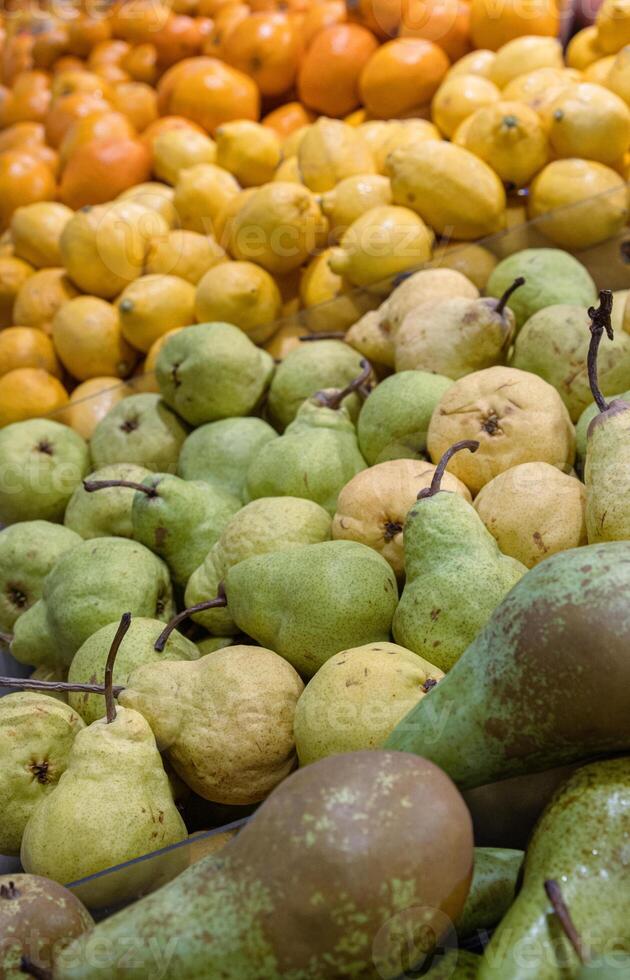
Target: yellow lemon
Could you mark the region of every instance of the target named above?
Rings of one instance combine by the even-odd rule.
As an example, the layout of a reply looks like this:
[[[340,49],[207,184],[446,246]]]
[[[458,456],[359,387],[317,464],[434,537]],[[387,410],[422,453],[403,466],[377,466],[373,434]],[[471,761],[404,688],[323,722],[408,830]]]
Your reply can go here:
[[[16,297],[13,312],[14,322],[19,325],[39,328],[50,334],[52,321],[58,309],[69,300],[78,294],[63,268],[41,269],[25,280]]]
[[[198,322],[222,321],[233,324],[241,329],[256,343],[262,343],[274,333],[282,307],[281,294],[271,275],[259,266],[247,261],[234,261],[210,270],[203,276],[197,287],[195,302],[195,313]]]
[[[282,159],[282,153],[280,141],[276,133],[270,128],[251,121],[239,120],[222,124],[215,132],[217,151],[217,164],[234,175],[238,182],[244,187],[258,186],[271,180]]]
[[[280,361],[284,359],[290,352],[301,345],[300,337],[305,336],[305,327],[299,323],[287,323],[282,325],[264,345],[264,349],[268,351],[275,360]]]
[[[359,133],[369,148],[375,160],[379,147],[387,137],[392,128],[396,126],[396,121],[376,120],[368,120],[361,123],[358,128]]]
[[[630,44],[619,51],[610,69],[605,83],[608,88],[622,99],[630,106]]]
[[[100,298],[92,296],[79,296],[63,304],[55,315],[52,324],[52,337],[59,357],[67,371],[76,379],[82,381],[104,375],[125,378],[131,373],[137,360],[137,354],[122,335],[118,312],[114,306]]]
[[[149,245],[144,270],[148,274],[160,274],[177,276],[196,286],[201,277],[212,267],[227,260],[226,253],[213,237],[183,229],[171,230],[165,237],[160,237]]]
[[[39,368],[58,377],[61,375],[61,367],[57,358],[52,341],[42,330],[31,327],[14,326],[3,329],[0,333],[0,375],[15,369],[25,367]]]
[[[344,277],[332,271],[329,259],[336,254],[334,248],[330,248],[313,258],[303,272],[300,285],[300,297],[303,308],[301,319],[309,332],[344,332],[358,320],[364,313],[373,308],[377,300],[369,294],[355,288]]]
[[[116,199],[120,201],[125,200],[134,202],[143,206],[150,211],[159,214],[169,228],[177,227],[179,223],[177,214],[173,203],[174,199],[174,188],[158,182],[146,182],[127,189]]]
[[[610,71],[614,64],[616,55],[608,55],[601,58],[587,67],[583,72],[583,77],[584,81],[595,84],[601,85],[606,87]]]
[[[24,367],[10,371],[0,377],[0,428],[19,421],[48,415],[58,412],[68,401],[68,396],[64,387],[56,377],[39,368]]]
[[[617,52],[626,45],[630,43],[630,0],[604,0],[598,11],[595,23],[597,30],[597,43],[603,52],[608,54]]]
[[[13,309],[16,297],[20,289],[28,277],[33,275],[35,270],[31,265],[10,255],[1,255],[0,260],[0,329],[13,324]]]
[[[38,202],[15,209],[9,226],[15,255],[28,262],[36,268],[59,267],[62,263],[60,248],[60,240],[64,227],[73,215],[73,211],[61,203],[53,202]]]
[[[477,110],[500,100],[501,94],[495,83],[481,76],[460,74],[446,78],[437,91],[431,104],[431,113],[433,121],[444,135],[451,138],[460,124]]]
[[[135,392],[127,383],[122,383],[118,377],[101,376],[92,378],[79,384],[72,392],[67,406],[63,411],[62,420],[80,434],[84,439],[89,440],[98,424],[116,403]]]
[[[581,83],[563,91],[546,107],[541,117],[546,128],[552,150],[558,157],[576,157],[608,164],[614,163],[627,151],[630,141],[630,110],[621,98],[598,84]]]
[[[194,312],[195,288],[188,282],[175,276],[167,275],[145,275],[130,283],[118,298],[117,303],[123,337],[137,350],[148,351],[155,340],[174,327],[190,325],[195,322]]]
[[[299,127],[287,136],[282,143],[282,154],[285,159],[291,156],[296,156],[302,139],[305,134],[310,128],[310,124]]]
[[[395,206],[379,206],[369,211],[356,220],[346,231],[341,240],[340,247],[331,251],[329,261],[332,271],[358,286],[370,288],[379,293],[389,292],[391,278],[406,270],[420,265],[431,258],[433,235],[422,219],[410,208]]]
[[[328,219],[330,227],[330,237],[337,241],[349,225],[367,211],[376,206],[391,204],[392,200],[391,186],[388,177],[376,174],[367,174],[349,177],[339,182],[335,188],[322,195],[320,203],[322,211]]]
[[[133,376],[127,383],[134,393],[159,393],[160,390],[155,373],[155,365],[160,351],[167,339],[171,336],[181,331],[185,327],[178,327],[169,330],[157,339],[151,346],[143,362],[139,364]]]
[[[176,184],[180,174],[184,169],[200,164],[215,163],[217,156],[217,147],[214,141],[208,136],[190,127],[179,127],[160,132],[152,143],[153,157],[153,169],[156,176],[172,185]]]
[[[468,279],[483,293],[490,275],[498,261],[495,255],[486,248],[476,244],[456,241],[437,247],[434,252],[432,265],[439,268],[446,268],[460,272]]]
[[[380,144],[374,151],[374,159],[377,172],[383,174],[387,173],[387,159],[395,150],[429,140],[441,140],[441,135],[439,130],[432,122],[422,119],[399,120],[391,121],[388,130]]]
[[[215,218],[228,201],[239,193],[240,187],[234,176],[225,170],[213,164],[198,164],[181,172],[175,188],[174,203],[180,226],[186,229],[206,234],[212,233]]]
[[[359,129],[347,125],[339,120],[322,117],[309,127],[300,142],[297,155],[300,170],[304,183],[310,190],[321,193],[331,189],[343,179],[350,176],[375,172],[374,158]]]
[[[363,107],[355,110],[346,116],[345,116],[343,121],[348,125],[357,127],[366,121],[367,112]]]
[[[283,160],[279,165],[273,175],[272,180],[279,181],[299,183],[303,183],[300,169],[297,157],[294,155]]]
[[[525,186],[547,163],[549,156],[548,141],[537,113],[524,103],[501,101],[480,110],[470,117],[464,130],[455,134],[455,142],[468,150],[487,163],[505,183],[517,187]]]
[[[531,35],[525,35],[508,42],[499,49],[491,68],[489,77],[501,90],[511,81],[520,75],[541,68],[551,67],[561,70],[564,66],[561,43],[556,38]]]
[[[529,217],[534,218],[545,218],[539,222],[539,229],[553,242],[562,247],[572,249],[586,248],[607,240],[620,232],[628,219],[627,188],[623,178],[610,168],[600,163],[577,159],[566,159],[551,162],[535,179],[530,189],[529,204]]]
[[[501,229],[504,220],[505,192],[499,177],[488,165],[464,148],[446,142],[428,141],[422,144],[399,149],[388,157],[388,166],[395,203],[412,208],[440,235],[467,240],[483,237]]]
[[[214,228],[214,237],[221,247],[227,251],[231,251],[230,244],[233,224],[235,216],[241,209],[247,200],[257,192],[258,188],[248,188],[240,191],[237,195],[230,197],[216,215],[213,222]]]
[[[514,78],[505,88],[502,94],[504,99],[512,101],[522,101],[538,112],[549,102],[566,89],[573,86],[581,78],[581,74],[573,69],[540,68]]]
[[[569,42],[566,52],[566,62],[569,67],[582,71],[594,62],[603,57],[604,53],[599,46],[597,39],[598,31],[596,26],[592,25],[577,32]]]
[[[481,48],[468,53],[458,60],[451,66],[447,74],[451,77],[460,74],[472,74],[490,78],[492,70],[496,57],[496,52],[486,49]]]

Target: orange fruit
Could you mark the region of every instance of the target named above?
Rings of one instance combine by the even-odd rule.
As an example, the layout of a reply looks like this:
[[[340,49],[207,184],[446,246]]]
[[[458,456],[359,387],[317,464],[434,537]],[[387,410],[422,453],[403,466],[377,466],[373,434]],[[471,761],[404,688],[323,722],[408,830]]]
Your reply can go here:
[[[12,370],[0,377],[0,427],[31,418],[41,417],[60,411],[68,402],[68,394],[59,379],[39,368],[24,367]]]
[[[403,10],[407,7],[409,0],[354,0],[348,5],[349,11],[349,19],[363,25],[373,32],[380,40],[387,40],[397,36],[403,16]]]
[[[117,402],[135,392],[127,384],[123,383],[116,377],[101,376],[92,378],[78,385],[72,392],[67,406],[62,413],[62,421],[74,429],[86,440],[90,439],[96,426]]]
[[[148,180],[151,174],[151,155],[145,144],[137,139],[128,138],[116,140],[97,140],[79,147],[71,156],[63,172],[59,194],[61,201],[76,210],[87,205],[100,204],[112,200],[128,188]]]
[[[80,69],[72,69],[56,73],[52,83],[52,98],[57,99],[76,94],[97,95],[106,100],[111,94],[111,89],[108,83],[100,76],[82,66]]]
[[[33,267],[24,261],[11,255],[0,255],[0,328],[6,327],[14,323],[13,316],[13,310],[16,297],[26,279],[34,273]]]
[[[432,99],[449,67],[449,61],[444,51],[433,42],[419,38],[401,38],[386,43],[377,50],[365,67],[360,78],[359,87],[362,100],[370,115],[377,118],[403,117],[418,111]]]
[[[113,36],[133,44],[144,43],[151,40],[151,36],[162,28],[168,19],[170,12],[168,6],[160,0],[133,0],[133,3],[120,3],[113,8],[111,19],[111,28]]]
[[[34,35],[26,33],[18,33],[6,37],[0,53],[0,82],[10,86],[20,72],[30,70],[33,66],[32,52],[34,41]]]
[[[242,72],[215,59],[198,59],[206,62],[199,70],[183,76],[175,84],[170,101],[170,113],[190,119],[212,134],[219,125],[233,119],[242,119],[257,120],[259,116],[260,98],[259,91],[254,81]]]
[[[119,83],[115,88],[112,98],[112,104],[122,113],[127,116],[131,124],[138,132],[142,132],[158,118],[157,102],[157,96],[154,90],[147,84],[139,82],[131,81]]]
[[[43,124],[32,122],[20,122],[8,127],[0,132],[0,153],[7,150],[20,149],[37,145],[41,146],[44,142],[45,134]]]
[[[470,36],[470,4],[464,0],[413,0],[406,5],[400,32],[400,37],[417,37],[432,41],[442,48],[451,61],[455,62],[471,50],[472,46]]]
[[[104,375],[124,378],[131,374],[137,360],[137,355],[122,335],[117,309],[103,299],[92,296],[79,296],[63,304],[57,311],[52,322],[52,338],[58,355],[65,368],[75,378],[81,381]]]
[[[525,35],[558,36],[560,25],[559,9],[556,0],[471,0],[471,37],[475,47],[496,51],[509,41]]]
[[[282,140],[293,132],[313,122],[316,115],[299,102],[289,102],[268,113],[262,120],[262,124],[274,130]]]
[[[166,115],[157,119],[147,127],[141,135],[142,141],[150,148],[157,137],[162,133],[173,129],[190,128],[199,133],[204,133],[203,128],[189,120],[179,116],[170,116]]]
[[[80,93],[80,92],[54,99],[45,121],[45,128],[46,140],[49,145],[56,149],[60,146],[66,133],[77,119],[98,112],[104,112],[111,109],[111,105],[100,95]]]
[[[157,50],[151,42],[131,47],[121,60],[121,65],[134,81],[143,82],[147,84],[154,84],[158,79],[157,56]]]
[[[328,116],[337,117],[346,115],[360,104],[359,80],[362,72],[378,48],[377,40],[371,32],[358,24],[341,24],[323,29],[315,36],[302,61],[298,79],[298,95],[305,105]]]
[[[98,74],[101,69],[106,66],[119,66],[125,68],[124,59],[131,49],[131,47],[127,42],[117,39],[107,39],[95,45],[90,52],[87,61],[87,65],[90,70]]]
[[[301,29],[302,40],[305,47],[309,46],[317,34],[324,29],[346,21],[347,17],[346,5],[340,0],[324,0],[324,2],[312,5],[306,12]]]
[[[199,54],[204,37],[199,23],[192,17],[171,13],[166,20],[162,27],[151,35],[150,42],[156,48],[158,68],[162,70],[186,58]]]
[[[301,346],[300,337],[304,336],[307,331],[303,324],[297,323],[287,323],[279,328],[270,339],[264,343],[264,349],[270,353],[277,360],[282,360],[293,350]]]
[[[222,7],[217,14],[212,27],[203,45],[203,54],[212,57],[223,58],[225,41],[233,29],[242,21],[251,15],[250,7],[244,3],[235,2],[231,1]]]
[[[0,231],[7,227],[16,208],[39,201],[53,200],[56,193],[56,186],[54,176],[47,165],[27,151],[11,150],[0,154]]]
[[[60,163],[63,167],[75,151],[80,147],[95,141],[106,139],[125,139],[135,136],[135,129],[128,118],[120,112],[111,110],[97,111],[92,114],[76,120],[67,131],[59,148]]]
[[[241,20],[228,34],[223,44],[223,56],[228,64],[250,76],[256,83],[263,96],[273,96],[282,94],[290,89],[296,78],[302,52],[302,42],[290,18],[285,13],[259,12]]]
[[[0,331],[0,376],[15,369],[25,367],[38,368],[59,377],[61,373],[61,368],[52,341],[43,331],[36,328],[17,326],[13,326]]]
[[[52,268],[37,271],[26,279],[17,293],[13,310],[14,323],[24,326],[29,326],[41,329],[50,334],[52,321],[58,309],[65,303],[77,295],[77,291],[62,268]]]
[[[49,69],[59,57],[66,53],[68,44],[68,33],[66,24],[52,22],[49,27],[35,38],[32,48],[32,55],[33,63],[36,68]]]
[[[19,122],[42,122],[48,110],[51,98],[50,81],[48,74],[41,71],[27,71],[17,76],[10,92],[5,91],[4,97],[0,101],[0,127],[5,128]]]
[[[91,17],[85,14],[80,13],[67,21],[68,45],[68,50],[70,54],[83,58],[87,57],[92,49],[98,44],[108,40],[111,35],[108,17]]]

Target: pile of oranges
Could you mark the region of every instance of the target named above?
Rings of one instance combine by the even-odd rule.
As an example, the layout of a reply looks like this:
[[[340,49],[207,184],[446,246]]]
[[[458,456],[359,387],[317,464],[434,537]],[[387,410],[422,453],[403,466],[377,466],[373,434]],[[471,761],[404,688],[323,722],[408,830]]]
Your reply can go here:
[[[53,412],[86,435],[115,400],[134,390],[152,390],[151,370],[164,335],[198,320],[229,319],[280,358],[305,327],[285,326],[272,336],[279,319],[339,298],[314,329],[347,330],[370,306],[369,300],[353,298],[355,287],[373,284],[361,255],[343,256],[344,228],[360,218],[394,241],[397,221],[416,235],[418,262],[432,256],[434,242],[449,226],[456,239],[468,240],[570,203],[585,202],[580,221],[549,220],[548,233],[553,243],[576,249],[596,243],[625,223],[630,126],[630,0],[606,0],[597,22],[573,38],[565,61],[558,37],[562,13],[556,0],[240,0],[124,0],[88,10],[70,0],[26,6],[16,0],[0,20],[0,425]],[[419,200],[402,191],[388,159],[394,150],[427,141],[433,145]],[[286,225],[295,236],[297,258],[257,251],[238,239],[245,215],[272,235]],[[599,191],[617,194],[595,214],[586,201]],[[422,201],[432,195],[431,179],[441,186],[431,208]],[[509,195],[529,187],[529,204]],[[475,202],[468,199],[467,186],[477,187]],[[457,222],[459,202],[469,218]],[[448,214],[436,214],[441,199]]]

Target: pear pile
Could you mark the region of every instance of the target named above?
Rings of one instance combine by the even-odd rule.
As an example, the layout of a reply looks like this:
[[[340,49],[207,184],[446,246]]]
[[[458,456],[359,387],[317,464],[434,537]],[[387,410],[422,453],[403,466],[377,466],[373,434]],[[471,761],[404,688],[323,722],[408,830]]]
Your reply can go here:
[[[12,657],[33,670],[28,680],[0,678],[10,692],[0,699],[0,854],[20,859],[24,873],[0,882],[0,976],[87,980],[163,977],[167,980],[392,980],[409,975],[484,980],[566,980],[630,975],[630,296],[598,289],[578,259],[557,249],[528,249],[489,264],[483,287],[454,268],[427,268],[404,276],[340,337],[310,335],[278,362],[230,322],[199,323],[168,335],[156,360],[158,391],[125,396],[100,420],[89,443],[60,422],[37,418],[0,429],[0,634]],[[248,816],[244,829],[206,844],[191,835]],[[33,920],[57,903],[64,910],[45,928]]]

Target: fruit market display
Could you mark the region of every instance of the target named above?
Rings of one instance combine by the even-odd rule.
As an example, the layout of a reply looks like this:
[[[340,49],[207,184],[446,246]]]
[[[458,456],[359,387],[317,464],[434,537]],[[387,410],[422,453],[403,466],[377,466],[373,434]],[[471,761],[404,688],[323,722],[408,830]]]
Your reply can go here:
[[[0,977],[60,980],[391,980],[420,975],[436,980],[563,980],[630,976],[630,476],[630,296],[608,264],[627,227],[630,147],[630,5],[609,0],[564,49],[558,39],[563,13],[552,0],[356,0],[251,0],[134,0],[97,9],[47,5],[6,9],[0,24],[0,646],[17,676],[0,681],[0,907]]]

